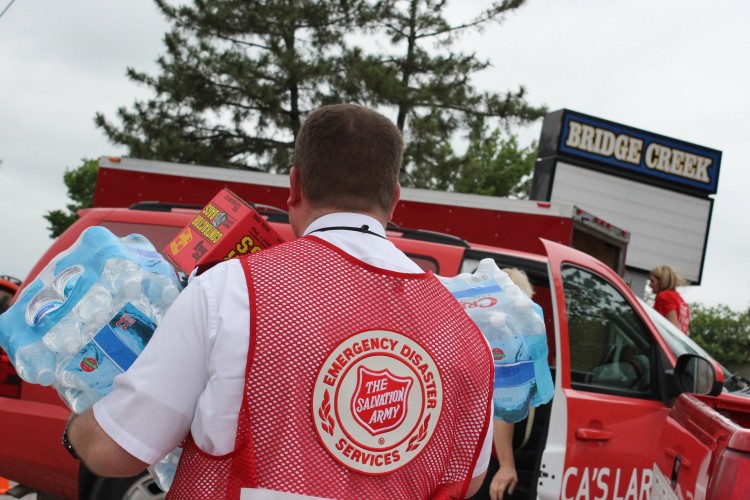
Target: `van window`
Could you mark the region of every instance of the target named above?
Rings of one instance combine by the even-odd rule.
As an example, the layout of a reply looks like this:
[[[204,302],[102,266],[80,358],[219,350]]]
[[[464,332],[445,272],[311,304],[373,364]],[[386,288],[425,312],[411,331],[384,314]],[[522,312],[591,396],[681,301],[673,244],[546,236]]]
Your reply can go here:
[[[603,392],[640,397],[658,395],[654,373],[656,362],[656,345],[650,333],[630,304],[611,283],[599,276],[575,266],[565,265],[562,269],[562,278],[565,297],[570,351],[571,382],[574,388],[596,392]]]

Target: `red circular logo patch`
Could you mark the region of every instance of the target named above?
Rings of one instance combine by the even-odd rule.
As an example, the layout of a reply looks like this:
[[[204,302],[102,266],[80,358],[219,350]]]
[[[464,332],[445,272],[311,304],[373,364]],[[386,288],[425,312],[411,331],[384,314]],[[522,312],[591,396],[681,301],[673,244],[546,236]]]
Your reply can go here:
[[[443,389],[441,376],[431,355],[420,345],[412,339],[396,332],[377,330],[359,333],[341,342],[329,355],[320,368],[314,390],[311,410],[314,424],[324,447],[339,463],[357,472],[372,475],[386,474],[402,467],[418,456],[432,437],[442,410],[443,400]]]

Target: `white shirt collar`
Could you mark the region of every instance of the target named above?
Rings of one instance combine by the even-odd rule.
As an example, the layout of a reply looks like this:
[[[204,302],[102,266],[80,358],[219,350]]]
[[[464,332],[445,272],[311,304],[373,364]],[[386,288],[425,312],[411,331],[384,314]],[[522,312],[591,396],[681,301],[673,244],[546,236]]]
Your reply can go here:
[[[331,227],[349,227],[358,229],[365,225],[368,230],[385,238],[386,235],[385,230],[380,222],[372,217],[364,214],[348,212],[340,212],[325,215],[317,219],[310,224],[304,232],[304,235],[310,234],[311,232]]]

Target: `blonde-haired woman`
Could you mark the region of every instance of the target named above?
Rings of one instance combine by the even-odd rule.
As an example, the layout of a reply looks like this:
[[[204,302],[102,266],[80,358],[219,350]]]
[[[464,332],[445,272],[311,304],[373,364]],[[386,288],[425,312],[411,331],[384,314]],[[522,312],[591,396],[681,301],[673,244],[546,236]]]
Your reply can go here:
[[[666,265],[662,265],[655,268],[650,271],[649,280],[649,284],[651,288],[656,295],[654,306],[655,310],[664,316],[684,333],[689,334],[690,313],[688,305],[677,291],[675,287],[687,285],[687,281],[683,278],[671,267]]]

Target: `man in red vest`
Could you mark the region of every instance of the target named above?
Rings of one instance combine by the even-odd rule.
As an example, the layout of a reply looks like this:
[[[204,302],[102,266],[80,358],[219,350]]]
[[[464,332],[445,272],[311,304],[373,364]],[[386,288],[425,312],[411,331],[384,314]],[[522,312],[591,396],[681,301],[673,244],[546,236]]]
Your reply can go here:
[[[194,278],[171,307],[146,349],[127,372],[116,379],[114,391],[69,423],[64,440],[94,473],[105,476],[134,476],[182,443],[182,454],[169,494],[170,498],[403,498],[461,498],[473,494],[482,482],[489,459],[493,363],[484,337],[432,272],[424,272],[385,238],[385,227],[398,203],[403,144],[400,132],[391,121],[371,109],[354,105],[331,105],[310,113],[299,133],[290,178],[289,217],[297,239],[241,259],[224,262]]]

